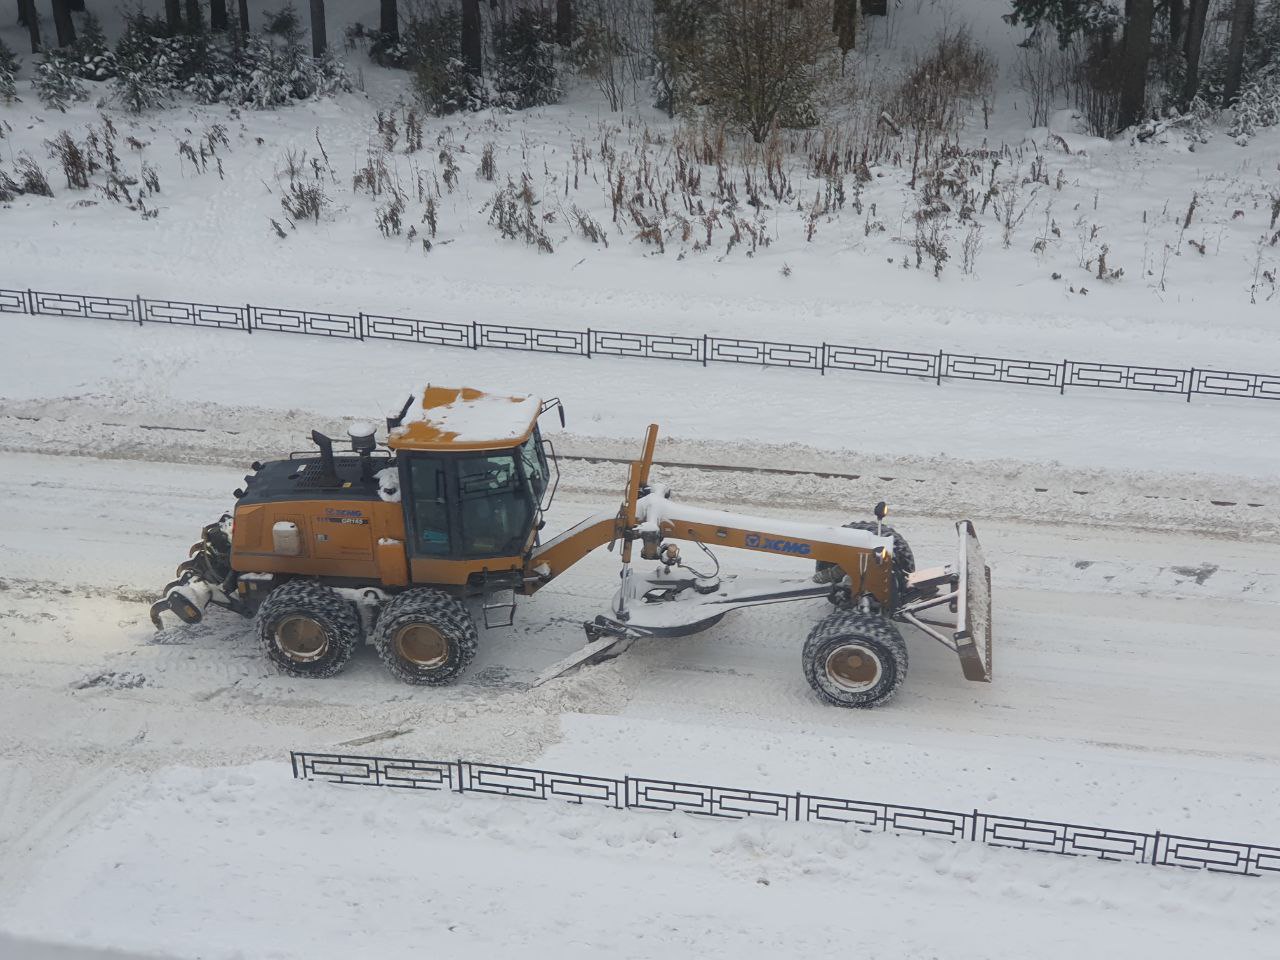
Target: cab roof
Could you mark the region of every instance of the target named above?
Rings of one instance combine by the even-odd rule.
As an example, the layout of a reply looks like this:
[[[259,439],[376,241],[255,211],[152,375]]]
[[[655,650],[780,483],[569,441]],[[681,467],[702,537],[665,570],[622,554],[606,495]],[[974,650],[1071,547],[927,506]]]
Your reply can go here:
[[[388,447],[397,450],[443,451],[508,449],[525,442],[532,433],[541,410],[541,399],[530,396],[502,396],[467,387],[452,388],[429,385],[411,397],[409,410],[401,424],[389,430]]]

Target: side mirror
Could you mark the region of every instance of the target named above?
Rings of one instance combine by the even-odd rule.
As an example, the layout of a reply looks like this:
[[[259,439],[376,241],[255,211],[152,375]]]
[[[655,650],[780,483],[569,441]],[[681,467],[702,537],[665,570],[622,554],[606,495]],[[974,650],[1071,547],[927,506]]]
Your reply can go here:
[[[878,521],[882,521],[888,513],[888,509],[885,502],[881,501],[874,507],[874,514],[877,520]]]

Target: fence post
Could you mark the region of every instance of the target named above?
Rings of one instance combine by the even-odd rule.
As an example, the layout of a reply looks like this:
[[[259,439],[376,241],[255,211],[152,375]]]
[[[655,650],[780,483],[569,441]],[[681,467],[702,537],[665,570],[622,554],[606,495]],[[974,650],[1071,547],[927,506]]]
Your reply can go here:
[[[472,349],[479,349],[479,323],[473,320],[471,325],[472,329]]]
[[[585,354],[587,358],[592,358],[592,330],[588,327],[585,333],[586,337],[585,342],[586,352]]]
[[[820,375],[825,376],[825,372],[827,353],[827,344],[824,340],[821,345],[821,352],[819,360],[819,365]]]
[[[1060,395],[1065,395],[1065,386],[1067,382],[1069,374],[1069,360],[1064,358],[1061,368],[1062,372],[1060,384]]]
[[[365,339],[366,323],[364,311],[359,311],[357,318],[357,338],[362,341]]]
[[[1196,368],[1192,367],[1189,371],[1187,385],[1186,402],[1190,404],[1195,378]]]
[[[705,368],[708,362],[709,348],[709,337],[705,333],[702,338],[703,339],[702,364]]]
[[[456,762],[458,771],[457,784],[457,792],[461,794],[461,793],[465,792],[463,780],[464,780],[463,773],[464,761],[459,758]]]
[[[136,316],[139,326],[143,326],[144,318],[143,301],[140,295],[135,295]]]
[[[294,751],[290,751],[291,765],[294,779],[298,779],[298,771],[297,762],[298,754]]]
[[[252,334],[253,324],[253,308],[251,304],[246,303],[246,331],[250,334]]]
[[[970,836],[969,838],[971,842],[976,842],[976,830],[978,819],[980,815],[978,810],[975,808],[973,812],[973,818],[971,822]]]
[[[936,380],[934,384],[940,386],[941,382],[943,365],[943,351],[939,350],[937,356]]]
[[[29,287],[26,292],[27,308],[27,314],[34,315],[36,314],[34,293]]]
[[[1161,833],[1158,829],[1154,834],[1154,841],[1151,856],[1151,865],[1160,865],[1159,860],[1159,850]]]
[[[626,809],[630,808],[630,785],[632,778],[628,775],[624,775],[623,784],[623,794],[621,798],[621,804],[620,809]]]

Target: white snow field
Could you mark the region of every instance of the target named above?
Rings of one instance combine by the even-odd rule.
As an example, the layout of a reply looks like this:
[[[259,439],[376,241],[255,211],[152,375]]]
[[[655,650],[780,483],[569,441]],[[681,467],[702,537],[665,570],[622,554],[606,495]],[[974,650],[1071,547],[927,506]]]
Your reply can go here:
[[[738,370],[697,372],[721,394],[700,419],[683,397],[663,398],[673,364],[594,361],[424,348],[38,318],[6,319],[35,349],[4,361],[9,397],[0,402],[0,486],[10,504],[0,555],[0,824],[0,927],[26,944],[75,944],[181,957],[405,955],[430,948],[457,957],[519,946],[536,952],[765,956],[873,942],[872,956],[1021,957],[1138,950],[1188,958],[1226,941],[1242,956],[1267,955],[1280,893],[1274,882],[1051,857],[796,824],[743,824],[466,797],[410,796],[292,781],[288,749],[485,760],[615,776],[627,773],[1274,843],[1280,790],[1280,656],[1274,650],[1280,501],[1269,445],[1221,441],[1222,459],[1203,474],[1162,472],[1110,435],[1127,430],[1160,435],[1170,465],[1197,466],[1197,450],[1240,422],[1267,429],[1265,402],[1168,403],[1145,396],[1072,397],[993,385],[879,384],[779,370],[788,397],[744,421],[751,394]],[[617,576],[614,555],[594,555],[522,607],[514,628],[484,632],[479,658],[459,686],[431,691],[400,685],[367,653],[331,682],[277,677],[257,651],[248,623],[220,612],[198,627],[152,632],[145,606],[200,527],[226,508],[248,460],[303,446],[307,429],[385,413],[425,371],[510,389],[556,389],[570,408],[569,433],[554,432],[562,453],[632,456],[644,422],[676,423],[679,439],[658,451],[674,461],[814,468],[862,475],[858,481],[682,468],[663,471],[683,499],[799,520],[844,521],[883,496],[924,564],[951,559],[956,516],[974,514],[995,579],[996,682],[966,684],[954,656],[920,635],[910,637],[911,673],[898,699],[879,711],[843,711],[817,703],[800,673],[799,646],[825,601],[740,612],[702,636],[638,645],[619,659],[530,691],[524,684],[582,643],[580,623],[601,610]],[[548,534],[619,500],[623,467],[568,459]],[[902,417],[921,416],[920,454],[892,455],[898,434],[868,437],[866,455],[842,403],[894,403]],[[1024,461],[963,459],[1000,453],[999,428],[967,419],[938,397],[1021,406],[1029,429]],[[721,559],[742,574],[796,569],[794,564],[755,554]],[[1177,430],[1202,416],[1202,438]],[[623,375],[635,393],[613,398]]]
[[[911,380],[867,375],[460,349],[0,314],[0,956],[0,960],[346,960],[370,957],[721,957],[1014,958],[1280,956],[1280,881],[1044,855],[810,824],[725,821],[484,797],[369,790],[292,780],[289,750],[486,761],[609,776],[638,775],[1280,845],[1280,405],[1263,401]],[[905,266],[918,199],[902,166],[883,165],[806,238],[809,211],[826,184],[801,133],[782,159],[795,193],[751,212],[712,196],[717,166],[703,164],[701,202],[720,211],[709,245],[668,218],[661,253],[611,208],[605,176],[649,166],[670,179],[676,145],[703,135],[640,104],[611,115],[582,83],[557,107],[426,120],[426,148],[411,154],[376,133],[375,111],[404,111],[405,78],[352,55],[360,92],[265,114],[186,104],[134,118],[118,110],[104,85],[62,115],[43,110],[20,73],[21,104],[0,105],[0,169],[27,152],[48,170],[54,198],[22,196],[0,210],[0,286],[532,325],[767,338],[1012,357],[1280,371],[1279,311],[1269,198],[1280,190],[1280,129],[1240,146],[1223,136],[1192,146],[1176,132],[1143,144],[1082,138],[1066,116],[1033,130],[1013,80],[1020,32],[1002,24],[1007,0],[965,0],[953,12],[1003,63],[989,126],[971,122],[962,146],[1000,152],[999,174],[1027,205],[1007,244],[990,214],[972,275],[961,270],[958,232],[942,276]],[[519,608],[513,627],[482,631],[479,656],[458,685],[439,689],[401,685],[367,649],[327,682],[280,677],[260,654],[249,622],[217,610],[200,626],[153,631],[146,609],[202,527],[228,509],[249,463],[305,448],[312,427],[340,437],[351,420],[378,422],[424,381],[562,398],[569,425],[549,429],[564,463],[547,535],[617,503],[646,424],[662,426],[655,477],[690,504],[805,522],[861,520],[881,498],[923,566],[952,560],[957,518],[973,518],[993,573],[995,682],[966,683],[954,654],[910,632],[910,673],[897,699],[877,711],[824,707],[803,680],[799,651],[825,600],[740,611],[700,636],[636,644],[620,658],[532,689],[529,681],[583,644],[582,622],[602,611],[617,582],[617,555],[599,551]],[[151,165],[162,182],[146,217],[98,190],[67,190],[43,141],[104,131],[109,117],[126,175]],[[868,70],[887,75],[932,37],[938,10],[904,3],[865,33]],[[555,253],[501,239],[487,221],[494,190],[529,173]],[[320,220],[275,234],[289,150],[323,179],[330,202]],[[352,188],[353,172],[380,160],[407,195],[403,235],[379,235],[376,199]],[[746,575],[805,572],[804,561],[722,553],[725,570]],[[328,0],[331,38],[350,20],[376,21],[377,4]],[[609,246],[590,244],[571,224],[577,207],[604,225]],[[728,244],[733,218],[749,217],[768,245]],[[215,151],[202,171],[178,153],[182,141]],[[484,145],[494,145],[496,181],[476,175]],[[727,176],[760,162],[731,147]],[[1096,279],[1101,246],[1122,277]],[[440,226],[424,252],[429,195]],[[0,36],[17,50],[23,39],[6,17]]]

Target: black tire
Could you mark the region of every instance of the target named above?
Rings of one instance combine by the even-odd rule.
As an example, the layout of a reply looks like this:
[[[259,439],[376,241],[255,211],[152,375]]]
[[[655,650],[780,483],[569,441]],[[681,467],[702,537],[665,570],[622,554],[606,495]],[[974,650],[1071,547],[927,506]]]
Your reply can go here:
[[[867,708],[882,705],[893,697],[906,677],[908,662],[907,648],[901,635],[892,623],[877,615],[848,611],[839,611],[829,615],[814,627],[804,645],[802,659],[804,675],[812,688],[825,702],[844,707]]]
[[[418,685],[442,685],[454,682],[475,657],[478,641],[477,630],[469,612],[460,600],[442,591],[420,588],[398,594],[383,607],[372,635],[372,641],[391,673],[403,681]]]
[[[891,527],[886,525],[881,528],[881,535],[891,537],[894,543],[894,560],[895,570],[905,575],[914,572],[916,568],[913,552],[904,537]],[[815,567],[814,582],[831,582],[834,578],[832,571],[836,569],[835,564],[823,561],[817,561]],[[842,525],[847,529],[857,529],[876,534],[877,526],[876,521],[854,521]]]
[[[289,580],[270,592],[258,609],[255,625],[259,642],[267,656],[282,673],[295,677],[324,678],[338,673],[349,660],[362,635],[361,623],[353,605],[331,589],[313,580]]]

